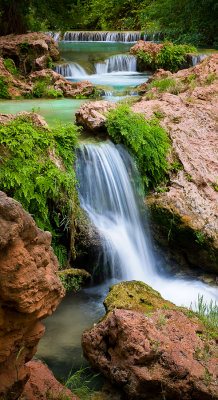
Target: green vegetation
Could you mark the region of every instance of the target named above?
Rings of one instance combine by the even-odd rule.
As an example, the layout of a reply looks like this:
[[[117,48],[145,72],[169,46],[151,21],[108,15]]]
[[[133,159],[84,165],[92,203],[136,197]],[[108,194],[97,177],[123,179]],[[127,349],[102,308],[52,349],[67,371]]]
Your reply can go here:
[[[20,1],[8,0],[1,0],[0,9],[0,35],[4,35],[12,33],[24,33],[30,30],[34,31],[45,30],[89,30],[141,30],[151,35],[155,32],[164,32],[167,39],[177,43],[190,43],[196,45],[202,44],[215,45],[218,43],[217,27],[217,3],[212,0],[186,0],[182,1],[178,0],[108,0],[106,3],[101,0],[82,0],[73,2],[69,0],[62,2],[55,0],[48,0],[45,2],[41,0],[24,0]]]
[[[195,313],[199,319],[203,322],[208,331],[217,332],[218,326],[218,305],[212,300],[208,305],[208,303],[204,301],[203,294],[202,296],[198,295],[198,299],[197,303],[195,303],[196,312]],[[191,303],[190,309],[192,312],[192,305]]]
[[[160,93],[164,92],[168,92],[176,95],[180,92],[181,88],[181,86],[179,82],[177,81],[172,77],[164,77],[166,78],[155,79],[149,84],[148,89],[157,88]]]
[[[63,93],[54,89],[50,88],[50,90],[47,86],[48,84],[45,79],[44,81],[39,81],[33,88],[33,92],[32,90],[33,97],[40,98],[42,97],[53,98],[63,97]]]
[[[10,73],[16,77],[18,76],[18,72],[14,62],[12,59],[8,58],[7,58],[5,59],[4,60],[4,65],[5,67]]]
[[[83,280],[82,277],[69,276],[59,275],[60,278],[63,285],[66,290],[66,291],[70,291],[77,292],[81,289],[81,285]]]
[[[166,131],[159,126],[159,121],[156,119],[146,121],[143,115],[133,113],[127,105],[120,105],[115,110],[111,110],[108,115],[107,124],[107,129],[109,134],[116,143],[123,143],[130,150],[136,161],[142,177],[142,179],[146,187],[154,186],[164,179],[167,168],[166,156],[170,146],[168,137]]]
[[[99,376],[99,373],[93,373],[93,372],[90,367],[82,367],[74,373],[70,372],[64,386],[69,389],[82,400],[90,400],[95,392],[93,386],[95,386],[93,380],[94,382],[95,378]]]
[[[0,125],[0,189],[21,203],[26,210],[33,216],[38,225],[41,229],[51,231],[53,236],[54,248],[60,259],[61,257],[59,253],[63,253],[63,248],[58,247],[61,245],[65,247],[66,240],[69,230],[69,223],[73,205],[76,203],[77,196],[75,187],[76,181],[73,167],[74,157],[74,152],[77,142],[78,128],[73,125],[59,125],[52,132],[42,127],[38,128],[31,122],[30,118],[24,116],[5,125]],[[61,169],[55,164],[61,158],[63,165]]]
[[[172,72],[176,72],[181,69],[182,65],[185,65],[185,55],[189,53],[196,53],[197,49],[193,46],[187,45],[174,45],[171,43],[165,43],[162,49],[157,55],[155,59],[148,53],[141,50],[137,55],[139,60],[139,65],[142,64],[143,68],[148,68],[154,70],[158,68],[162,68],[168,70]]]
[[[0,98],[6,99],[10,99],[11,97],[8,92],[8,83],[6,79],[5,77],[4,79],[4,77],[0,75]]]
[[[177,72],[185,61],[184,55],[188,53],[194,53],[197,51],[195,47],[186,45],[173,45],[166,43],[159,53],[158,53],[156,57],[155,62],[157,68],[162,68],[166,70],[170,70],[172,72]]]

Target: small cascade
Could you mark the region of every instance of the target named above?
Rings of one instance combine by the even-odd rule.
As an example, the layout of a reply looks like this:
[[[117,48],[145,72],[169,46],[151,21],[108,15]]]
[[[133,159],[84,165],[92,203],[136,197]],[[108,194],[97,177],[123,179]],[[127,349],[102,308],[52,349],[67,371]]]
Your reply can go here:
[[[116,72],[128,71],[129,72],[136,72],[137,70],[137,60],[135,56],[129,55],[122,54],[114,56],[113,56],[105,60],[105,62],[101,63],[96,63],[95,65],[95,69],[97,74],[102,74]]]
[[[125,32],[113,32],[103,31],[95,32],[69,31],[64,33],[63,38],[64,41],[69,41],[76,42],[80,41],[85,42],[89,41],[98,42],[136,42],[141,39],[144,40],[159,40],[163,36],[159,33],[147,34],[139,31]]]
[[[50,36],[56,41],[58,41],[60,37],[60,32],[45,32],[45,34]]]
[[[78,180],[80,184],[79,191],[80,202],[94,224],[100,231],[103,241],[103,253],[100,258],[99,262],[104,266],[105,275],[107,275],[108,267],[110,269],[109,277],[120,279],[145,279],[147,273],[152,274],[152,258],[150,254],[147,241],[142,227],[133,189],[128,174],[128,168],[135,170],[134,163],[129,154],[121,147],[117,148],[111,143],[103,143],[99,145],[88,144],[80,148],[77,155],[79,160],[77,174]]]
[[[62,75],[67,78],[83,78],[87,76],[87,75],[86,71],[77,63],[73,62],[68,64],[57,65],[54,67],[54,71]]]
[[[193,66],[197,65],[200,61],[207,57],[209,54],[203,54],[199,55],[200,54],[192,56],[192,64]]]

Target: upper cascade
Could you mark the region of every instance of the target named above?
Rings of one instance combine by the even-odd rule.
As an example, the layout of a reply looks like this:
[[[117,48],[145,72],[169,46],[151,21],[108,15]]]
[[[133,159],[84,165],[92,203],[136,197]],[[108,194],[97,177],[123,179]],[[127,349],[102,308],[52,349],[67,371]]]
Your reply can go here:
[[[160,40],[161,33],[148,34],[138,31],[115,32],[103,31],[66,31],[63,36],[63,41],[82,41],[87,42],[85,41],[102,42],[100,41],[107,42],[136,42],[141,39],[144,40]],[[53,36],[54,38],[54,32]]]

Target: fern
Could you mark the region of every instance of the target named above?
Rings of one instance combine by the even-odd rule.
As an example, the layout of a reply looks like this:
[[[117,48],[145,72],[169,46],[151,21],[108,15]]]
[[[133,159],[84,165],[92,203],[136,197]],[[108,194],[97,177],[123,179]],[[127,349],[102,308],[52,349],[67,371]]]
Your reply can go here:
[[[77,196],[76,191],[76,180],[73,165],[75,155],[74,151],[77,143],[78,128],[73,125],[59,125],[53,132],[44,128],[38,128],[26,117],[21,117],[5,125],[0,125],[0,189],[21,203],[26,210],[32,215],[41,229],[51,231],[55,241],[55,246],[60,245],[60,240],[62,229],[61,224],[64,218],[70,219],[72,210],[72,206],[76,201]],[[55,158],[60,158],[64,164],[65,168],[59,169],[50,154],[55,154]]]
[[[149,121],[145,120],[143,115],[133,113],[127,105],[117,106],[116,110],[110,110],[107,121],[107,128],[109,135],[113,138],[116,143],[124,143],[131,152],[135,159],[146,187],[155,186],[164,179],[165,174],[167,170],[167,165],[166,156],[170,146],[168,137],[166,131],[159,126],[159,121],[155,119]]]

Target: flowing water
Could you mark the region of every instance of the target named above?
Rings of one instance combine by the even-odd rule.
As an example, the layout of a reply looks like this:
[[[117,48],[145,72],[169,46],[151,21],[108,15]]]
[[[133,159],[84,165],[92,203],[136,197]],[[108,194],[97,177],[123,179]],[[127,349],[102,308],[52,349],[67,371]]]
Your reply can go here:
[[[82,332],[96,322],[104,315],[103,300],[106,296],[110,285],[123,280],[142,280],[160,292],[162,296],[178,305],[190,306],[191,301],[195,305],[199,294],[203,295],[205,301],[217,300],[217,290],[195,279],[180,279],[164,271],[164,265],[160,268],[153,254],[152,243],[150,239],[148,223],[146,219],[141,217],[140,208],[141,200],[140,179],[134,162],[126,150],[120,145],[116,146],[109,141],[96,144],[82,144],[77,153],[77,176],[79,183],[79,196],[81,205],[88,214],[92,222],[99,231],[102,241],[102,250],[99,256],[98,269],[104,280],[102,284],[85,289],[75,295],[68,294],[63,300],[56,312],[45,321],[46,329],[45,335],[39,344],[38,356],[42,357],[57,376],[67,375],[71,367],[75,370],[84,364],[80,344]]]
[[[148,222],[141,216],[140,209],[141,200],[138,191],[140,185],[134,183],[140,181],[134,162],[126,151],[120,146],[116,146],[109,142],[104,142],[100,144],[83,144],[77,153],[77,175],[80,183],[79,192],[81,204],[100,233],[102,240],[102,250],[99,256],[99,264],[105,281],[100,285],[87,288],[76,294],[69,293],[63,300],[55,313],[45,321],[46,329],[45,335],[40,342],[37,355],[45,360],[56,376],[66,376],[71,368],[77,369],[85,362],[82,358],[80,341],[82,332],[104,315],[103,299],[107,296],[109,285],[125,279],[133,279],[142,280],[161,292],[164,297],[179,305],[190,305],[191,301],[196,301],[199,293],[203,294],[205,300],[216,299],[216,290],[194,279],[180,279],[166,274],[164,265],[160,266],[153,255],[152,244],[150,240]],[[71,81],[88,80],[96,84],[105,91],[105,98],[113,101],[117,101],[127,94],[137,95],[136,85],[146,81],[151,74],[149,72],[141,73],[137,72],[136,58],[128,53],[133,41],[138,40],[140,32],[106,32],[96,33],[66,32],[62,42],[59,32],[52,35],[58,41],[63,63],[55,66],[56,71],[62,74]],[[67,122],[73,121],[76,109],[86,100],[63,99],[55,100],[32,100],[0,101],[0,112],[7,113],[14,113],[25,110],[29,112],[33,108],[45,117],[49,125],[54,125],[56,120]]]

